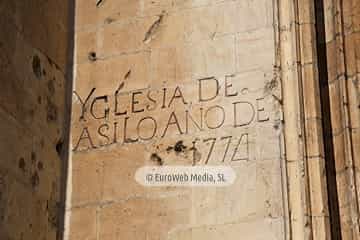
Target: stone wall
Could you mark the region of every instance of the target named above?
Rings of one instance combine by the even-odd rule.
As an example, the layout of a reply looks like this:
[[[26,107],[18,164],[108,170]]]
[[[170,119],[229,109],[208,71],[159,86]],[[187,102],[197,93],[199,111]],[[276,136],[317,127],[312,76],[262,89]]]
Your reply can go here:
[[[187,240],[192,239],[324,239],[359,239],[359,126],[360,122],[359,99],[359,0],[294,1],[282,0],[85,0],[70,1],[30,1],[0,1],[0,22],[3,31],[0,35],[0,130],[0,239],[55,239],[78,240],[161,239]],[[226,187],[144,187],[135,180],[136,171],[144,166],[179,166],[232,166],[237,176],[233,185]],[[75,51],[72,45],[75,33]]]
[[[70,9],[69,1],[16,1],[0,1],[0,23],[1,27],[0,40],[0,143],[0,239],[14,239],[55,240],[61,231],[62,213],[61,209],[62,201],[61,191],[63,179],[63,165],[66,161],[63,153],[66,149],[65,106],[65,90],[69,82],[66,77],[71,68],[68,62],[71,51],[71,34],[69,21],[72,16]]]
[[[360,90],[359,76],[360,64],[360,5],[359,1],[349,0],[342,1],[332,0],[324,0],[324,25],[325,37],[321,43],[326,51],[326,60],[321,67],[326,69],[322,83],[322,90],[328,92],[329,97],[327,105],[331,123],[326,127],[326,137],[330,140],[333,147],[334,175],[336,179],[336,189],[338,197],[338,209],[340,221],[340,233],[343,239],[359,239],[359,203],[360,199],[359,195],[360,187],[359,177],[360,155]]]
[[[285,216],[286,200],[283,192],[282,123],[280,81],[274,70],[278,40],[276,24],[277,7],[272,1],[264,0],[145,1],[99,1],[77,0],[76,5],[76,58],[71,130],[72,140],[72,154],[69,167],[66,239],[108,240],[123,239],[239,239],[282,239],[285,233]],[[223,188],[205,187],[196,188],[184,187],[150,188],[139,185],[135,180],[135,171],[142,166],[195,165],[222,165],[232,166],[238,177],[232,186]]]

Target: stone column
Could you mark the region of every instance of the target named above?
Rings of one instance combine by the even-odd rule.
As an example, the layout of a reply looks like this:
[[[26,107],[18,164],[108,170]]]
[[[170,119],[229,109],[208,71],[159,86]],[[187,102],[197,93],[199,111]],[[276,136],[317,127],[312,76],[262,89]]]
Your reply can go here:
[[[324,1],[325,7],[325,23],[326,37],[327,59],[328,81],[323,84],[323,89],[327,88],[330,96],[331,128],[327,129],[329,138],[332,138],[334,149],[334,153],[336,173],[338,198],[341,227],[341,234],[344,239],[359,239],[359,180],[358,176],[359,156],[359,125],[360,121],[359,102],[359,58],[358,54],[360,48],[358,43],[359,17],[359,5],[358,1],[345,0],[343,1]]]
[[[69,169],[66,239],[110,240],[121,239],[240,239],[284,239],[287,225],[287,207],[284,159],[281,95],[281,84],[274,67],[277,61],[278,31],[276,23],[278,19],[276,2],[266,0],[237,0],[171,1],[167,0],[149,1],[144,0],[98,1],[78,0],[76,6],[76,38],[75,75],[71,132],[72,136],[72,153]],[[207,166],[220,165],[231,166],[237,174],[236,182],[228,187],[170,187],[158,188],[144,187],[135,181],[135,171],[144,166]]]
[[[66,122],[69,108],[65,109],[65,99],[67,83],[71,83],[71,67],[72,50],[71,46],[72,38],[72,16],[70,1],[58,1],[54,0],[44,1],[37,0],[31,1],[0,1],[0,24],[1,28],[0,39],[0,165],[0,239],[5,240],[11,239],[48,240],[60,239],[62,230],[63,201],[62,190],[65,175],[64,171],[67,158],[66,153],[68,144]]]

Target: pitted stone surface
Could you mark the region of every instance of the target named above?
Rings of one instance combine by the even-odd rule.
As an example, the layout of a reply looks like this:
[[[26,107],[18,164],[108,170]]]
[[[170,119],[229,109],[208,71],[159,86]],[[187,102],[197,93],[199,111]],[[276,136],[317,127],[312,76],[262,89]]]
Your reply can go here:
[[[56,144],[64,137],[65,91],[65,74],[67,70],[68,19],[67,2],[51,1],[0,1],[0,23],[2,30],[0,37],[0,79],[1,84],[0,93],[0,233],[0,239],[55,240],[61,231],[60,227],[61,215],[60,207],[61,203],[60,195],[62,167],[64,162],[57,151]]]
[[[215,239],[219,237],[236,240],[241,233],[242,239],[283,239],[284,225],[281,170],[281,106],[278,97],[280,85],[273,72],[275,61],[275,31],[273,24],[274,7],[270,1],[257,0],[251,1],[163,1],[100,1],[96,2],[77,0],[76,21],[76,73],[73,95],[71,180],[71,200],[68,204],[68,214],[70,221],[67,239],[77,239],[81,236],[91,239],[111,240],[120,239]],[[137,169],[146,165],[228,165],[232,166],[238,177],[232,186],[224,188],[146,188],[137,183],[134,176]],[[87,222],[89,231],[80,231]]]

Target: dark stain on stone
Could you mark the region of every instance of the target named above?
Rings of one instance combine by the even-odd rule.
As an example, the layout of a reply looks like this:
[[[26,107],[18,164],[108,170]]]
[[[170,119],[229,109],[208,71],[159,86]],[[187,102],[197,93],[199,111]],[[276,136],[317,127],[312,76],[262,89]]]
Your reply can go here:
[[[51,66],[55,64],[54,63],[50,57],[48,56],[46,56],[46,57],[48,61],[48,62]]]
[[[60,156],[61,156],[62,151],[63,147],[63,141],[61,139],[57,142],[56,147],[56,151],[59,157]]]
[[[43,68],[42,73],[45,77],[46,75],[46,70],[44,69]]]
[[[0,207],[0,223],[4,221],[5,217],[5,214],[6,204],[3,204],[6,202],[5,195],[5,185],[1,176],[0,177],[0,204],[1,202]]]
[[[112,18],[109,17],[105,19],[105,23],[108,24],[109,24],[115,21],[113,18]]]
[[[116,96],[120,91],[120,90],[124,88],[125,83],[123,82],[122,81],[119,85],[119,86],[115,92]]]
[[[35,172],[31,177],[31,184],[33,188],[37,187],[39,184],[40,180],[39,176],[37,172]]]
[[[6,205],[4,204],[2,204],[6,202],[5,189],[6,188],[5,184],[5,180],[3,176],[1,174],[0,176],[0,204],[1,202],[0,207],[0,222],[2,222],[4,220],[5,216],[5,211]]]
[[[271,94],[274,99],[279,103],[277,104],[283,105],[283,103],[282,99],[281,99],[277,96],[275,94]]]
[[[55,79],[51,79],[53,80],[49,80],[47,85],[49,92],[49,93],[53,95],[55,92],[55,84],[54,86]]]
[[[24,158],[20,158],[19,161],[18,165],[19,169],[22,169],[20,170],[25,171],[25,168],[26,164]]]
[[[30,117],[33,118],[35,114],[35,113],[34,109],[30,109],[29,112]]]
[[[53,102],[52,102],[50,98],[48,98],[47,101],[47,105],[46,109],[47,113],[47,121],[49,122],[56,121],[58,116],[58,112],[57,108]]]
[[[151,160],[151,161],[155,162],[160,166],[161,166],[163,165],[163,161],[161,157],[156,153],[153,153],[150,158]]]
[[[4,187],[5,183],[5,179],[4,176],[0,175],[0,188]]]
[[[159,16],[159,18],[153,23],[145,34],[143,42],[146,43],[150,42],[153,36],[155,35],[159,28],[163,20],[165,13],[165,11],[163,11]]]
[[[53,228],[57,228],[58,220],[58,211],[60,204],[52,200],[49,200],[48,199],[46,208],[48,213],[48,221]]]
[[[46,59],[47,57],[48,63],[52,66],[50,67],[54,67],[58,70],[61,71],[61,70],[60,66],[55,63],[49,56],[45,55]]]
[[[178,141],[174,146],[174,151],[178,153],[183,152],[184,152],[184,149],[185,151],[187,147],[184,145],[182,140]]]
[[[41,170],[39,171],[43,170],[44,167],[42,162],[40,160],[37,165],[38,170]]]
[[[36,154],[33,150],[31,153],[31,160],[34,164],[36,161]]]
[[[97,56],[96,52],[91,51],[90,53],[89,51],[88,58],[89,60],[93,62],[97,60]]]
[[[41,104],[42,102],[42,97],[40,96],[38,96],[37,100],[38,104]]]
[[[277,88],[278,84],[278,82],[274,77],[273,79],[265,84],[265,92],[270,92]]]
[[[194,142],[193,145],[189,150],[193,152],[193,165],[194,165],[201,160],[201,152],[196,148]]]
[[[41,65],[40,58],[36,55],[34,55],[32,61],[32,67],[34,75],[39,79],[40,79],[42,74]]]
[[[178,141],[174,146],[170,146],[165,150],[168,152],[172,151],[173,150],[177,153],[184,152],[187,148],[188,147],[184,145],[182,140]]]
[[[129,78],[131,74],[131,69],[125,74],[124,78],[125,80]]]

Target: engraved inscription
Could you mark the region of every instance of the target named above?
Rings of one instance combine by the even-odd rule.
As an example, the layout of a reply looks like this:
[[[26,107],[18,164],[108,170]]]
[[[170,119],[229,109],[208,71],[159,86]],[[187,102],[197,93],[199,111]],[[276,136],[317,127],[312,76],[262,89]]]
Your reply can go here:
[[[253,123],[259,124],[271,120],[265,107],[265,98],[260,94],[249,96],[241,89],[236,89],[232,79],[233,75],[226,75],[221,82],[214,77],[199,78],[193,86],[181,86],[163,87],[159,89],[139,89],[128,92],[122,91],[125,84],[121,83],[115,91],[106,95],[98,95],[96,88],[91,89],[86,95],[81,96],[74,90],[74,96],[77,100],[78,111],[74,111],[74,118],[80,130],[79,135],[74,137],[73,151],[82,151],[105,147],[114,144],[123,144],[142,143],[174,136],[196,136],[200,133],[210,133],[223,128],[245,129],[238,137],[231,134],[218,137],[210,137],[194,138],[192,150],[194,164],[200,162],[207,165],[211,160],[215,149],[223,152],[219,162],[234,162],[244,160],[249,160],[249,134],[246,129]],[[202,152],[200,160],[196,153],[199,141],[206,146],[207,152]],[[220,147],[222,150],[216,149]]]

